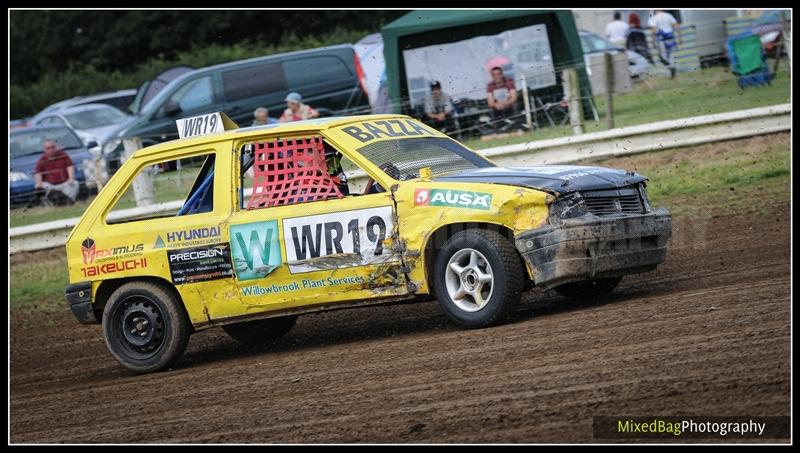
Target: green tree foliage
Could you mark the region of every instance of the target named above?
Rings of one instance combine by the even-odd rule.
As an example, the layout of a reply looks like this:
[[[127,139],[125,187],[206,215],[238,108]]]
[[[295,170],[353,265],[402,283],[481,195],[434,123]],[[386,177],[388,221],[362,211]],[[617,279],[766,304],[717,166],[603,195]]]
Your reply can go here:
[[[10,11],[10,92],[12,117],[30,115],[53,102],[72,97],[119,89],[136,88],[162,70],[177,64],[186,64],[197,68],[220,63],[280,52],[319,47],[325,45],[352,43],[405,13],[406,11],[171,11],[16,11]]]

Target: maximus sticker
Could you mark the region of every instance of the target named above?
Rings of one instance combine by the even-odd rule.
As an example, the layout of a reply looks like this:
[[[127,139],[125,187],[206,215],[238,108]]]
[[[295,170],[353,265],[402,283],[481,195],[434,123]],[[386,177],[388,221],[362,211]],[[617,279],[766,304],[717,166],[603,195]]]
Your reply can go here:
[[[182,249],[168,250],[167,253],[172,280],[176,284],[186,284],[233,277],[230,248],[227,244],[216,244],[208,246]]]
[[[488,193],[470,192],[466,191],[435,189],[416,189],[414,197],[414,204],[418,206],[436,206],[459,207],[475,209],[488,210],[491,208],[492,194]]]

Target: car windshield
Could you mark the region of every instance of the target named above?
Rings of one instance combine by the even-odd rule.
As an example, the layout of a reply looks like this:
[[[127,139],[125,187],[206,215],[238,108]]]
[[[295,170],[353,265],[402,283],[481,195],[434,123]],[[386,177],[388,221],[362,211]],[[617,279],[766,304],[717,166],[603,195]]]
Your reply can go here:
[[[494,167],[495,165],[465,147],[450,139],[442,137],[429,137],[427,138],[412,138],[381,141],[359,148],[358,152],[393,178],[399,180],[405,180],[418,177],[420,168],[429,167],[434,176],[448,173],[479,168]]]
[[[90,129],[118,124],[125,121],[126,115],[116,108],[109,106],[95,108],[79,111],[74,113],[66,114],[65,116],[72,127],[78,130],[83,130]]]
[[[592,34],[589,33],[585,34],[581,34],[580,39],[583,47],[584,53],[593,53],[598,52],[615,50],[617,49],[613,44],[599,36]]]
[[[31,131],[15,133],[11,135],[10,144],[10,151],[12,159],[24,156],[43,152],[42,142],[46,139],[54,139],[59,149],[73,149],[82,147],[80,140],[71,132],[67,129],[61,128],[59,129],[51,129],[43,131]]]

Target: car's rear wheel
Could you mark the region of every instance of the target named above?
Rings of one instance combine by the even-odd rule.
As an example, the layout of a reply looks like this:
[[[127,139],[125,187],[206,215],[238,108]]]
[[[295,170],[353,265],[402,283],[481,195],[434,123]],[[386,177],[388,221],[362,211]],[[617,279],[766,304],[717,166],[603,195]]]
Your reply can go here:
[[[223,325],[222,328],[226,333],[239,342],[248,345],[267,345],[276,341],[288,333],[297,322],[298,316],[284,316],[284,317],[264,319],[233,324]]]
[[[590,299],[609,294],[619,285],[623,276],[609,278],[596,280],[568,283],[554,288],[558,293],[566,297],[582,299]]]
[[[162,285],[149,282],[135,281],[122,285],[112,293],[104,310],[102,322],[106,341],[109,350],[116,360],[131,370],[142,373],[166,369],[175,363],[185,351],[191,332],[191,324],[177,296]]]
[[[470,229],[455,234],[447,241],[439,254],[433,268],[435,289],[440,306],[448,317],[460,326],[467,328],[481,328],[499,324],[507,320],[515,310],[521,297],[524,276],[520,259],[509,240],[496,231],[477,229]]]

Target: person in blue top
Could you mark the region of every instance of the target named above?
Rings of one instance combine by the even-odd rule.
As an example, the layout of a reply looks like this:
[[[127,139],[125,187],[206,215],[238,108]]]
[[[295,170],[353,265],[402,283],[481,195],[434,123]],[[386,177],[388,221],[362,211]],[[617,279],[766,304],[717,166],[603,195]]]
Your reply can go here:
[[[659,56],[662,63],[669,68],[671,76],[674,79],[676,71],[674,54],[680,42],[680,25],[673,15],[663,10],[655,10],[651,18],[649,24],[652,30],[654,40],[658,43],[659,49]],[[678,40],[676,41],[675,35],[676,29],[678,34]]]
[[[254,112],[254,119],[251,126],[255,126],[271,124],[277,124],[278,122],[277,120],[268,116],[268,109],[265,107],[258,107]]]

